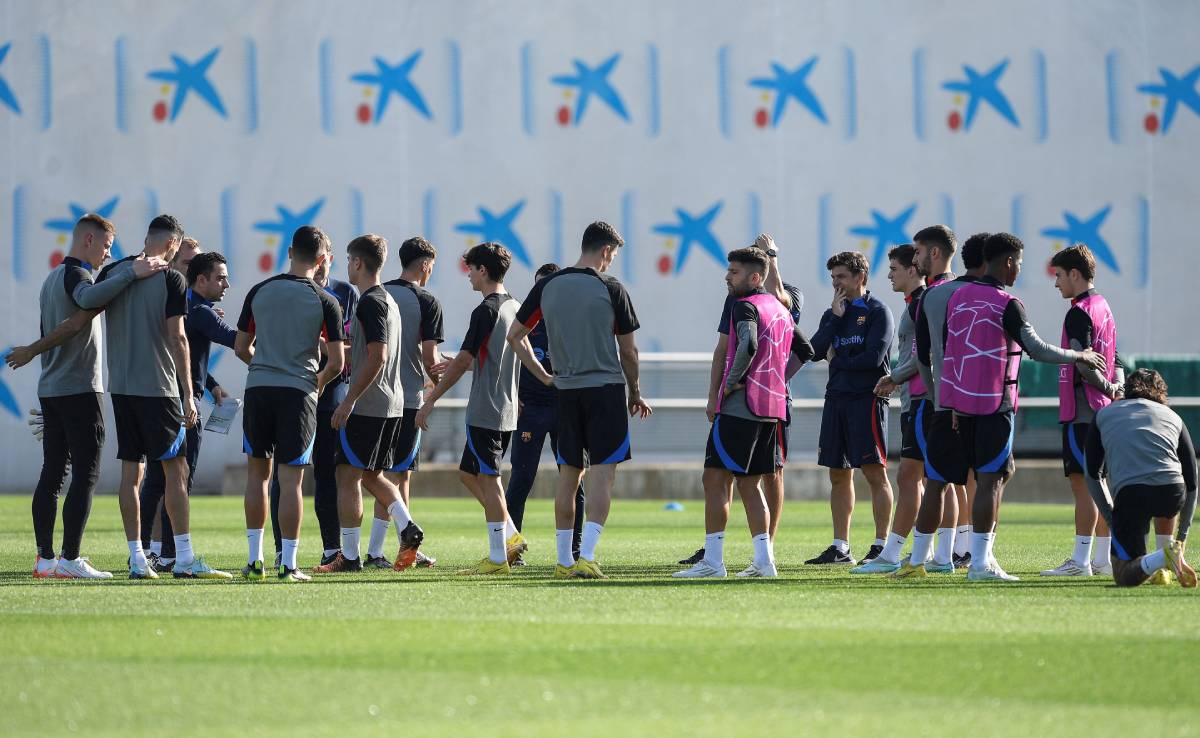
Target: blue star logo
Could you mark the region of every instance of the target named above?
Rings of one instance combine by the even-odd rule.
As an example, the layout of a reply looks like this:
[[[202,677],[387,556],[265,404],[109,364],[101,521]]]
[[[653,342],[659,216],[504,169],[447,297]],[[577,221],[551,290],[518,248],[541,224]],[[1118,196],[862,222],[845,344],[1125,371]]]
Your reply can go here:
[[[115,196],[95,210],[89,210],[74,202],[69,203],[70,216],[67,218],[46,220],[43,225],[48,229],[66,235],[72,234],[77,221],[86,214],[91,212],[111,220],[114,212],[119,203],[119,196]],[[118,239],[114,239],[111,254],[114,261],[124,258]]]
[[[1197,89],[1197,84],[1200,79],[1200,64],[1181,77],[1177,77],[1170,71],[1164,68],[1158,68],[1163,84],[1143,84],[1136,89],[1143,93],[1166,98],[1161,130],[1165,134],[1173,121],[1179,105],[1182,104],[1196,114],[1200,116],[1200,93]]]
[[[324,204],[324,198],[320,198],[301,211],[294,212],[281,205],[275,205],[278,219],[274,221],[259,221],[253,225],[253,229],[275,235],[279,240],[276,261],[276,269],[282,269],[287,259],[287,252],[290,246],[293,235],[298,228],[313,223]]]
[[[16,418],[20,419],[22,416],[20,408],[15,396],[5,381],[0,378],[0,407],[2,407]],[[9,346],[0,353],[0,362],[12,351],[13,346]],[[0,368],[6,368],[8,364],[0,364]]]
[[[21,112],[19,104],[13,92],[3,77],[0,77],[0,102],[7,106],[15,113],[20,114]],[[11,46],[11,42],[0,46],[0,64],[2,64],[9,51]]]
[[[522,199],[498,215],[482,206],[477,207],[479,220],[475,222],[461,222],[454,225],[457,232],[477,235],[481,242],[496,242],[506,247],[525,267],[532,267],[532,263],[521,240],[514,230],[513,223],[524,207],[526,201]]]
[[[714,221],[723,207],[723,201],[718,201],[699,216],[695,216],[681,208],[675,208],[677,223],[663,223],[653,226],[653,232],[664,235],[678,237],[680,241],[675,263],[674,274],[680,274],[686,262],[693,244],[697,245],[710,255],[719,265],[726,265],[726,254],[720,243],[711,230]]]
[[[576,58],[572,62],[577,72],[573,75],[557,75],[550,80],[555,84],[571,88],[577,88],[578,94],[574,115],[574,125],[578,126],[581,122],[589,101],[593,94],[608,105],[619,117],[628,122],[630,119],[620,96],[608,80],[608,76],[620,60],[620,54],[616,53],[594,68],[589,67],[582,61]]]
[[[776,92],[776,98],[771,120],[772,127],[776,127],[782,116],[789,98],[808,109],[823,124],[829,123],[818,99],[809,87],[807,78],[820,57],[814,55],[792,71],[777,62],[771,62],[773,77],[758,77],[748,81],[751,86]]]
[[[426,119],[431,119],[432,115],[420,91],[408,77],[421,58],[422,51],[418,50],[395,66],[390,65],[382,58],[377,56],[372,59],[376,67],[376,72],[363,72],[352,75],[350,80],[365,84],[378,86],[379,90],[374,113],[374,124],[378,125],[393,94],[397,95],[405,100]]]
[[[193,92],[208,103],[223,119],[228,117],[219,95],[207,78],[209,68],[220,51],[220,47],[216,47],[195,63],[191,63],[174,53],[170,57],[175,69],[163,69],[151,71],[147,76],[152,79],[175,85],[175,91],[169,120],[173,122],[179,114],[187,98],[189,92]]]
[[[917,203],[913,204],[890,219],[879,211],[872,209],[870,213],[873,223],[869,225],[857,225],[849,228],[849,233],[864,239],[873,239],[875,243],[871,269],[878,272],[888,247],[909,243],[907,223],[917,208]]]
[[[1054,227],[1042,229],[1041,236],[1062,241],[1068,244],[1081,243],[1087,245],[1098,259],[1119,274],[1120,270],[1114,255],[1108,243],[1100,234],[1100,229],[1111,211],[1111,203],[1085,219],[1081,219],[1068,211],[1063,211],[1064,227]]]
[[[1009,60],[1005,59],[982,75],[969,65],[961,65],[966,79],[946,81],[942,86],[946,90],[967,95],[967,105],[964,123],[964,131],[970,129],[981,102],[986,102],[999,114],[1014,126],[1019,127],[1018,119],[1006,96],[998,89],[999,81],[1007,67]]]

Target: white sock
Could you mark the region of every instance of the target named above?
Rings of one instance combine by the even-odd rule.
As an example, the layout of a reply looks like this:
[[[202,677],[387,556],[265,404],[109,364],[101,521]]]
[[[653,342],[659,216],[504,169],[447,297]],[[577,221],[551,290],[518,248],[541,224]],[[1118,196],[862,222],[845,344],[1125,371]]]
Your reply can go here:
[[[894,532],[890,532],[882,552],[878,558],[893,564],[898,562],[904,545],[907,539]]]
[[[359,559],[361,527],[343,527],[341,530],[342,555],[348,560],[353,561]]]
[[[1072,559],[1077,564],[1082,566],[1089,561],[1091,554],[1093,542],[1092,536],[1086,536],[1076,535]]]
[[[590,561],[595,561],[596,551],[600,536],[603,530],[603,525],[589,521],[584,523],[582,535],[582,540],[580,554],[580,558]]]
[[[504,521],[498,521],[496,522],[487,522],[489,550],[489,560],[494,563],[499,564],[507,561],[507,555],[505,541],[505,525]]]
[[[145,554],[142,548],[140,538],[139,540],[127,542],[129,548],[131,563],[135,564],[140,568],[144,569],[148,567]]]
[[[323,549],[323,558],[327,558],[337,553],[341,549]]]
[[[150,547],[150,552],[157,556],[161,556],[162,550],[162,542],[159,540],[152,540]]]
[[[510,518],[506,517],[505,524],[505,534],[506,540],[512,537],[518,533],[518,531]]]
[[[383,549],[387,534],[390,524],[390,520],[380,520],[376,518],[372,518],[372,525],[369,539],[368,552],[368,556],[378,558],[384,555]]]
[[[988,533],[979,533],[971,532],[970,537],[971,568],[978,570],[986,569],[990,562],[990,540],[994,534]]]
[[[883,547],[885,544],[885,539],[881,538],[876,538],[874,541],[873,545],[876,546]]]
[[[844,553],[849,553],[849,544],[847,540],[837,539],[833,539],[832,544],[839,552]]]
[[[959,525],[956,530],[954,549],[954,554],[960,557],[966,555],[969,550],[969,541],[970,525]]]
[[[763,533],[752,538],[754,554],[753,563],[758,566],[764,566],[774,562],[772,547],[769,534]]]
[[[996,538],[996,528],[993,527],[992,531],[986,535],[986,560],[988,564],[995,563],[994,550],[994,546]]]
[[[724,531],[707,534],[705,538],[704,553],[704,562],[715,568],[718,568],[723,565],[723,543],[725,535]]]
[[[185,567],[191,564],[194,560],[194,555],[191,542],[190,533],[175,535],[174,538],[176,550],[176,556],[175,565]]]
[[[1095,543],[1092,549],[1092,560],[1093,568],[1100,567],[1106,567],[1111,565],[1111,536],[1096,536],[1094,539]]]
[[[955,539],[955,528],[951,527],[945,528],[938,528],[936,532],[937,539],[936,546],[936,551],[933,558],[934,562],[941,564],[948,564],[952,562],[953,550]]]
[[[913,545],[910,560],[911,565],[916,566],[923,565],[923,563],[929,559],[934,540],[934,533],[923,533],[915,529],[912,532],[913,538]]]
[[[400,534],[412,519],[409,510],[402,500],[398,499],[388,506],[388,513],[395,522],[397,534]]]
[[[297,569],[297,561],[298,539],[282,539],[282,552],[281,565],[289,569]]]
[[[1158,570],[1164,568],[1166,564],[1164,548],[1160,548],[1154,552],[1145,556],[1140,559],[1140,565],[1143,571],[1148,575],[1152,575]]]
[[[556,540],[557,562],[561,566],[569,568],[575,564],[572,548],[573,538],[573,530],[569,529],[565,530],[556,530],[555,535]]]
[[[1170,546],[1172,539],[1172,534],[1155,534],[1155,540],[1158,551]]]
[[[257,529],[246,529],[248,544],[248,564],[263,560],[263,542],[264,528]]]

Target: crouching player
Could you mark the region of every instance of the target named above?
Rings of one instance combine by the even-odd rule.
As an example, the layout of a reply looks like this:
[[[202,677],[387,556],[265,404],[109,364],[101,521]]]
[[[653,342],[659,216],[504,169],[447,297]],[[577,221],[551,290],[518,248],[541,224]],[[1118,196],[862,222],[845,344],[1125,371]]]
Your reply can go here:
[[[1143,369],[1134,372],[1125,380],[1124,397],[1097,411],[1088,439],[1086,455],[1086,480],[1091,494],[1112,533],[1113,577],[1118,586],[1137,586],[1162,569],[1170,569],[1183,587],[1197,587],[1197,573],[1184,559],[1184,545],[1195,507],[1197,487],[1195,453],[1191,438],[1179,415],[1167,407],[1167,384],[1154,370]],[[1169,518],[1180,515],[1175,540],[1147,556],[1145,540],[1152,518]],[[1107,470],[1107,485],[1100,479],[1102,467]]]
[[[682,578],[724,577],[723,542],[729,515],[729,499],[727,492],[731,477],[735,480],[744,505],[754,548],[752,563],[738,576],[749,577],[775,577],[777,573],[769,530],[770,516],[759,483],[763,476],[774,474],[778,438],[787,410],[786,378],[790,353],[796,352],[802,360],[812,357],[812,346],[801,336],[795,336],[796,327],[787,308],[763,289],[769,265],[767,253],[755,246],[730,252],[726,282],[730,295],[737,299],[732,310],[729,343],[721,389],[707,447],[703,480],[706,497],[706,537],[703,558],[690,568],[673,574]]]
[[[316,568],[316,574],[361,571],[360,537],[363,512],[361,487],[365,487],[395,521],[400,546],[393,568],[399,572],[413,565],[424,533],[413,521],[397,487],[382,475],[393,466],[393,456],[404,410],[404,393],[401,380],[401,326],[398,306],[381,284],[380,273],[387,254],[387,243],[380,235],[368,234],[352,240],[347,248],[347,269],[349,278],[360,294],[352,321],[350,385],[346,395],[334,412],[330,423],[339,434],[336,450],[339,518],[341,526],[341,550],[331,561]]]

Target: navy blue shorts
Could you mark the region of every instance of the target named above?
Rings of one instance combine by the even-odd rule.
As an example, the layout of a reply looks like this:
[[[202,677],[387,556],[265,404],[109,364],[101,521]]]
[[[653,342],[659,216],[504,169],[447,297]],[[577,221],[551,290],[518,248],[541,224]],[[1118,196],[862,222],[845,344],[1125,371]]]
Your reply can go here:
[[[418,470],[420,448],[422,433],[415,423],[415,416],[418,409],[406,408],[401,419],[392,458],[393,465],[388,471],[395,473],[409,472]]]
[[[345,425],[338,431],[338,445],[335,451],[335,464],[346,465],[365,471],[387,471],[393,466],[393,453],[402,418],[396,417],[386,418],[352,414],[348,418]]]
[[[1087,423],[1067,423],[1062,425],[1062,455],[1064,475],[1068,477],[1072,474],[1085,474],[1085,451],[1087,439],[1092,423]]]
[[[921,462],[926,461],[923,450],[924,444],[923,429],[918,430],[918,416],[923,420],[930,414],[930,410],[926,407],[927,399],[918,399],[911,402],[909,411],[901,414],[901,433],[902,439],[900,455],[902,459],[906,458]]]
[[[1124,561],[1132,561],[1147,554],[1145,541],[1153,518],[1170,518],[1176,516],[1182,509],[1186,495],[1184,484],[1179,483],[1168,485],[1128,485],[1115,492],[1112,512],[1111,541],[1112,554]]]
[[[969,465],[976,473],[994,473],[1010,476],[1015,469],[1015,463],[1012,452],[1015,432],[1015,414],[1011,411],[983,416],[958,416],[959,431],[968,455]]]
[[[970,468],[970,455],[965,445],[965,439],[955,424],[952,410],[934,410],[933,402],[925,402],[917,408],[914,420],[918,442],[922,444],[920,449],[925,459],[925,476],[930,480],[952,484],[966,484]]]
[[[467,426],[467,437],[459,467],[465,473],[475,475],[500,476],[501,461],[509,446],[512,435],[512,431],[501,431],[473,426]]]
[[[726,469],[736,476],[758,476],[775,474],[780,428],[780,421],[774,420],[757,421],[718,413],[711,427],[706,449],[704,468]]]
[[[855,397],[827,397],[823,409],[818,452],[818,464],[830,468],[859,468],[865,465],[876,464],[886,466],[887,454],[886,447],[888,408],[888,399],[869,394]]]

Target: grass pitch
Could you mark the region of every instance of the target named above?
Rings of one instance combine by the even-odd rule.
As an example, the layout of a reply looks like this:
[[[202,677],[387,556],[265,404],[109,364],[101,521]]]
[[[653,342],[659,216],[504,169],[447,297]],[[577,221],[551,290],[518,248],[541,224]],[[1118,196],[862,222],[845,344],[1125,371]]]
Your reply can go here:
[[[663,511],[661,502],[617,502],[601,543],[599,560],[612,579],[594,582],[554,582],[552,514],[548,501],[531,501],[526,515],[530,565],[509,578],[479,581],[452,574],[487,551],[483,515],[474,500],[417,500],[414,510],[427,533],[426,550],[440,561],[434,570],[325,577],[306,585],[194,582],[36,582],[29,577],[34,555],[27,498],[1,497],[0,519],[0,735],[207,736],[568,736],[889,735],[1023,736],[1196,735],[1200,731],[1190,697],[1200,683],[1200,599],[1177,586],[1118,591],[1108,579],[1048,580],[1035,576],[1069,554],[1073,530],[1068,506],[1005,506],[997,551],[1001,564],[1024,579],[1016,584],[967,585],[961,573],[909,586],[800,564],[828,544],[828,509],[817,503],[790,503],[776,547],[782,577],[773,581],[679,581],[668,576],[702,540],[702,504],[692,501],[683,513]],[[193,499],[194,545],[212,564],[233,571],[245,561],[240,499]],[[97,566],[124,575],[125,552],[115,497],[97,497],[84,548]],[[736,509],[725,556],[732,574],[749,558],[751,543]],[[300,562],[312,566],[319,544],[310,502]],[[854,552],[869,544],[869,506],[856,515]]]

